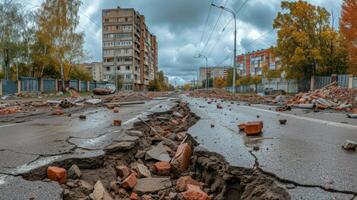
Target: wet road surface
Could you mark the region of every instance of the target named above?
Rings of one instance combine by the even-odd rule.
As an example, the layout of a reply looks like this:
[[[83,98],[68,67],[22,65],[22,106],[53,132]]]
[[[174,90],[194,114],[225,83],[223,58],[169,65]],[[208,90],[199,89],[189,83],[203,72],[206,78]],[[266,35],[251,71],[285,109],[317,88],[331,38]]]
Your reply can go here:
[[[352,199],[357,192],[357,152],[347,152],[340,147],[346,139],[357,141],[357,125],[340,123],[326,118],[310,117],[285,113],[280,113],[270,110],[257,107],[240,105],[236,103],[218,101],[224,109],[216,109],[216,103],[209,104],[203,99],[195,99],[187,97],[182,97],[191,104],[189,108],[204,120],[198,123],[189,130],[190,134],[196,136],[199,143],[209,150],[222,154],[233,165],[243,167],[253,167],[255,159],[260,169],[280,181],[287,182],[295,186],[289,191],[294,198],[311,199],[326,199],[326,197],[341,199]],[[264,120],[264,128],[262,136],[246,137],[244,133],[240,133],[237,126],[241,122]],[[278,119],[287,119],[288,123],[284,126],[279,124]],[[252,151],[254,146],[259,147],[258,151]],[[214,124],[214,128],[210,128],[210,124]]]

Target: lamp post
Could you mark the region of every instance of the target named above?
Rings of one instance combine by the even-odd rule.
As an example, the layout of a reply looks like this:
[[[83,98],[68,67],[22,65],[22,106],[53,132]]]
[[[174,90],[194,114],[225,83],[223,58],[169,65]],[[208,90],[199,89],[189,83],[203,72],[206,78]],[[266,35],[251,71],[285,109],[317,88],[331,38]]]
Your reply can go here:
[[[236,13],[231,9],[227,8],[223,6],[218,6],[212,3],[211,6],[224,10],[232,14],[234,18],[235,29],[234,32],[234,55],[233,62],[234,60],[233,73],[233,93],[236,93],[236,62],[236,53],[237,35]]]
[[[204,58],[206,63],[205,71],[206,73],[206,89],[208,92],[208,58],[204,55],[200,54],[197,56],[193,58]]]

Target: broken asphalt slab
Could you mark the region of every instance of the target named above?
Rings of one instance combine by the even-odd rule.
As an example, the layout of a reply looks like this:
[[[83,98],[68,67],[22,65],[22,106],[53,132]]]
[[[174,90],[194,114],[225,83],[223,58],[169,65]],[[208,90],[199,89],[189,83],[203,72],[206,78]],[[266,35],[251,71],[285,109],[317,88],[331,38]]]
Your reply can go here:
[[[0,197],[13,200],[35,199],[38,200],[49,200],[47,199],[56,200],[62,200],[62,194],[63,190],[57,182],[30,181],[25,180],[21,177],[17,177],[4,175],[0,175]]]

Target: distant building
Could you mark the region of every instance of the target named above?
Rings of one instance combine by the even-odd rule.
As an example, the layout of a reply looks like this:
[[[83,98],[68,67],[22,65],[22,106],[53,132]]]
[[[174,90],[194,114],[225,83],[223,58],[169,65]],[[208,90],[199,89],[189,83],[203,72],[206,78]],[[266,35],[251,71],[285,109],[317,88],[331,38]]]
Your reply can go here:
[[[169,85],[169,78],[166,76],[164,76],[164,81],[166,85]]]
[[[216,67],[200,67],[199,78],[200,85],[205,79],[206,81],[206,77],[208,77],[208,79],[212,78],[216,78],[220,77],[226,79],[228,75],[228,70],[232,68],[227,66],[223,67],[218,67],[218,66]]]
[[[107,80],[114,80],[116,76],[120,76],[123,81],[123,90],[144,90],[148,85],[150,80],[154,80],[155,77],[158,70],[158,46],[156,36],[149,32],[145,22],[145,17],[133,9],[131,8],[118,8],[114,9],[106,9],[102,11],[103,43],[103,68],[104,78]]]
[[[100,82],[103,81],[103,67],[102,62],[94,62],[90,63],[85,63],[81,65],[92,75],[93,80]]]
[[[238,71],[241,76],[248,76],[252,75],[253,76],[258,75],[258,76],[262,75],[262,71],[264,66],[268,66],[268,68],[274,70],[280,68],[280,59],[273,56],[273,55],[269,49],[262,49],[264,50],[260,50],[251,52],[237,56],[237,67],[239,71]]]

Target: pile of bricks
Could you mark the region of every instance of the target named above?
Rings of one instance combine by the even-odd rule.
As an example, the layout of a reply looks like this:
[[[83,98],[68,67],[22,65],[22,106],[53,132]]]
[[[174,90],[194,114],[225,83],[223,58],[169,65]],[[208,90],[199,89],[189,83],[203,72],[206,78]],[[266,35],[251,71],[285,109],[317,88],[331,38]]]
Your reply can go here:
[[[352,89],[339,87],[336,82],[335,82],[328,85],[323,88],[312,91],[305,93],[299,93],[293,98],[287,102],[287,105],[291,106],[320,109],[322,110],[330,108],[338,110],[344,110],[351,111],[355,101],[355,97],[357,96],[357,89]]]

